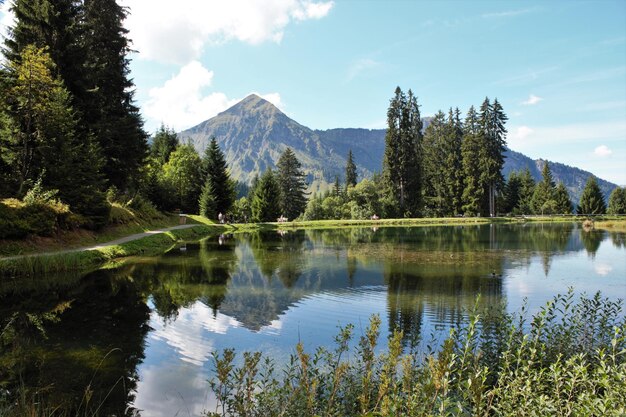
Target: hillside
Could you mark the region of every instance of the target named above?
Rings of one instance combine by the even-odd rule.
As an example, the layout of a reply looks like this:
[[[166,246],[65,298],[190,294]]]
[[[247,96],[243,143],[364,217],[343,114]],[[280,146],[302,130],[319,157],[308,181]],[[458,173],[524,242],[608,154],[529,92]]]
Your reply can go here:
[[[249,183],[254,175],[274,166],[280,155],[287,147],[291,147],[302,164],[313,192],[327,188],[337,175],[343,179],[348,151],[352,149],[360,178],[368,177],[382,168],[385,129],[342,128],[325,130],[313,130],[292,120],[272,104],[256,95],[250,95],[232,107],[214,117],[178,134],[181,141],[191,141],[199,152],[203,152],[212,136],[216,137],[220,146],[224,152],[233,177],[239,181]],[[562,181],[568,189],[574,203],[578,202],[585,183],[591,173],[559,163],[549,162],[555,181]],[[518,152],[507,150],[503,173],[507,178],[510,172],[529,168],[536,179],[541,179],[541,169],[545,161],[532,159]],[[599,184],[607,199],[615,184],[599,179]],[[425,126],[430,121],[426,117]]]

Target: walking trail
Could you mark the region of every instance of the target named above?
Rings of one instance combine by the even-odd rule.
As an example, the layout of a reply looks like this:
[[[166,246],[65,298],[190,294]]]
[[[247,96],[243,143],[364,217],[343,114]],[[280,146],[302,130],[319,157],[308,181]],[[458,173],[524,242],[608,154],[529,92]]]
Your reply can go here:
[[[46,256],[63,254],[77,252],[96,250],[110,246],[117,245],[144,238],[145,237],[157,234],[165,233],[169,231],[191,228],[199,224],[188,224],[176,226],[129,235],[115,240],[90,246],[69,249],[58,251],[36,253],[25,255],[18,255],[7,257],[0,257],[0,261],[16,259],[26,257]]]

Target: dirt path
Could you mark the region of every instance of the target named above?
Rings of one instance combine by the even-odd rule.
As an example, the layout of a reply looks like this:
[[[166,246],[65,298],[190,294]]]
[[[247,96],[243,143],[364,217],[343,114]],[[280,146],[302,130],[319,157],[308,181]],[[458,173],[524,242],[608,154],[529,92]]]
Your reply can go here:
[[[131,235],[111,241],[90,246],[76,248],[58,251],[46,252],[23,255],[18,255],[6,257],[0,257],[0,261],[15,259],[26,257],[45,256],[62,254],[85,251],[97,250],[109,246],[117,245],[140,239],[145,237],[170,231],[190,228],[195,226],[199,226],[199,224],[185,224],[187,225],[182,225],[165,228]]]

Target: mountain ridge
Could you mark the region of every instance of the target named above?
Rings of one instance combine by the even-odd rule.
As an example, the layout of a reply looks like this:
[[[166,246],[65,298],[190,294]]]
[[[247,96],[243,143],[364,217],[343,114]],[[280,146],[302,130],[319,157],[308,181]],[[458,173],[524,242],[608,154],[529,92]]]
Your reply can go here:
[[[179,133],[180,142],[190,141],[201,154],[214,135],[224,153],[234,179],[248,184],[255,175],[275,166],[281,153],[289,146],[303,165],[312,192],[327,189],[337,175],[343,181],[348,150],[352,150],[358,173],[358,179],[366,178],[381,170],[385,143],[385,129],[341,128],[315,130],[305,126],[290,118],[273,104],[255,94],[251,94],[239,102],[215,116]],[[574,203],[578,204],[585,182],[592,173],[557,162],[548,161],[555,180],[564,182]],[[503,174],[506,178],[511,172],[529,168],[533,177],[538,181],[541,177],[541,170],[546,160],[540,159],[534,160],[518,152],[507,148]],[[607,200],[610,193],[616,185],[598,177],[598,182]],[[431,119],[424,118],[424,129]]]

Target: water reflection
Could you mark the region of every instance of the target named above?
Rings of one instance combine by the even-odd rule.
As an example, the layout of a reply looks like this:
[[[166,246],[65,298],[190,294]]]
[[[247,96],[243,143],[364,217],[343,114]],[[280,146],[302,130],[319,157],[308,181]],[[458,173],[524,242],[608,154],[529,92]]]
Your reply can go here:
[[[479,308],[518,309],[526,296],[531,310],[570,286],[587,293],[602,290],[611,296],[626,296],[625,234],[585,231],[571,224],[553,225],[530,224],[408,228],[396,227],[270,232],[217,236],[195,243],[187,243],[159,257],[140,258],[115,269],[97,271],[84,276],[68,275],[17,282],[0,281],[0,318],[2,349],[0,356],[0,386],[13,390],[21,380],[48,393],[50,399],[72,409],[93,377],[94,401],[104,403],[103,412],[119,415],[130,414],[134,407],[145,410],[145,415],[173,415],[184,409],[196,415],[206,406],[211,351],[231,347],[243,350],[261,350],[283,361],[299,340],[309,347],[332,344],[338,325],[354,323],[360,331],[372,313],[379,313],[388,331],[403,329],[405,346],[419,338],[425,339],[461,321],[481,293]],[[611,245],[601,243],[610,239]]]

